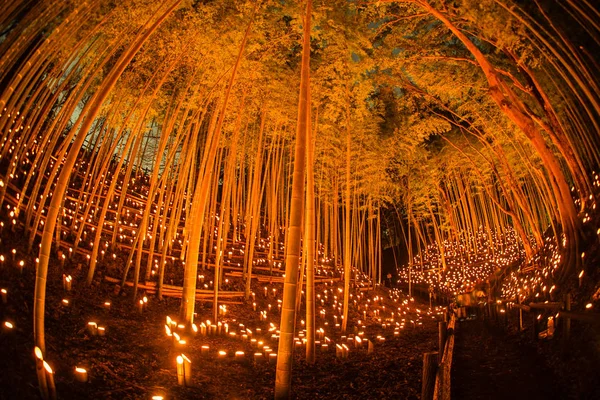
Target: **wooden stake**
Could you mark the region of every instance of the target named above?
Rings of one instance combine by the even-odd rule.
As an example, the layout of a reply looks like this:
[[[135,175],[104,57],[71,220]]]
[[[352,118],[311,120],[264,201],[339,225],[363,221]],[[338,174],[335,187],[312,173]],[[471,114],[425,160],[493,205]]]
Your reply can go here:
[[[435,384],[437,369],[438,367],[437,362],[438,356],[438,352],[429,352],[424,354],[423,361],[422,392],[421,393],[421,400],[432,400],[434,395]]]
[[[184,382],[185,386],[187,387],[191,387],[191,381],[192,383],[191,376],[192,378],[191,365],[191,361],[186,355],[182,354],[183,362]]]
[[[183,356],[179,355],[176,360],[177,362],[177,379],[178,385],[183,386],[185,385],[185,381],[184,364]]]
[[[564,339],[565,341],[569,340],[571,327],[571,319],[568,317],[566,317],[564,322]],[[566,294],[565,299],[565,311],[569,312],[570,310],[571,312],[571,298],[570,294]]]
[[[523,311],[521,307],[519,307],[519,331],[523,331]],[[518,299],[518,303],[520,306],[521,302],[520,297],[518,296],[517,295]]]
[[[53,371],[49,364],[45,361],[43,361],[43,365],[45,370],[45,376],[47,384],[48,394],[48,398],[51,400],[55,400],[56,398],[56,389],[54,380]]]
[[[443,321],[444,322],[438,322],[438,363],[441,363],[444,352],[446,340],[447,338],[447,322]]]

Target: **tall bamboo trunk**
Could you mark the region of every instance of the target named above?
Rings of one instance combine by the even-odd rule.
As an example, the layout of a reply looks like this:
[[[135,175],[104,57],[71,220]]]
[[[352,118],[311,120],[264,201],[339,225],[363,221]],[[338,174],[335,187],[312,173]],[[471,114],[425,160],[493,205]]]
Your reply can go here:
[[[286,251],[286,271],[284,283],[283,300],[281,313],[280,332],[276,370],[275,399],[286,399],[291,397],[291,380],[296,312],[295,303],[297,292],[297,278],[300,254],[302,209],[304,193],[304,181],[307,133],[310,128],[310,38],[311,12],[312,0],[307,0],[306,7],[306,14],[304,20],[300,91],[297,128],[292,186],[292,196]]]

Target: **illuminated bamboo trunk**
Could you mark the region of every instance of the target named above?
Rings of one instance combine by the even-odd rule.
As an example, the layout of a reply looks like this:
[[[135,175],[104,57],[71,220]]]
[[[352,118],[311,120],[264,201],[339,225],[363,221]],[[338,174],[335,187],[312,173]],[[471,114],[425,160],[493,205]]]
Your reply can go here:
[[[213,293],[213,319],[216,323],[219,319],[219,304],[218,300],[219,290],[221,283],[221,272],[223,268],[224,251],[226,250],[228,228],[226,225],[226,219],[228,219],[229,207],[229,198],[230,192],[229,187],[230,181],[227,176],[224,176],[220,207],[218,219],[215,210],[210,213],[214,217],[217,231],[216,242]],[[214,182],[212,186],[212,205],[216,210],[217,202],[218,182]],[[221,149],[215,168],[220,169],[225,151]],[[243,98],[242,105],[238,113],[238,121],[236,129],[239,129],[239,125],[243,112]],[[211,238],[213,230],[212,225],[204,232],[210,232]],[[218,174],[215,174],[215,180],[219,179]],[[233,154],[232,157],[235,158],[235,154]],[[225,237],[223,241],[223,233]]]
[[[306,336],[307,340],[306,347],[306,357],[308,363],[315,363],[315,285],[314,281],[315,271],[315,258],[318,257],[317,250],[317,244],[315,241],[315,218],[314,165],[314,146],[315,140],[311,126],[311,111],[309,106],[307,113],[306,141],[307,145],[306,169],[305,234],[306,252],[304,257],[306,260]],[[310,85],[308,91],[308,96],[310,100]]]
[[[251,281],[254,253],[257,239],[260,241],[258,230],[260,219],[260,208],[262,193],[260,179],[262,168],[262,164],[263,157],[262,153],[263,141],[266,119],[266,111],[264,108],[262,112],[254,164],[252,172],[252,182],[249,191],[249,199],[246,209],[246,237],[245,272],[246,281],[245,286],[245,298],[249,299],[251,288]]]
[[[331,244],[333,251],[334,267],[337,268],[339,260],[339,251],[340,247],[339,232],[340,227],[339,216],[339,174],[335,173],[333,179],[334,183],[333,196],[333,205],[331,208],[331,214],[330,218],[332,222],[331,239]]]
[[[167,253],[171,247],[171,243],[177,233],[177,226],[179,221],[179,217],[175,211],[176,210],[180,210],[182,206],[182,198],[181,193],[174,187],[175,185],[171,181],[171,192],[172,196],[169,196],[170,202],[168,209],[171,211],[171,215],[167,222],[168,224],[167,229],[162,242],[161,255],[157,283],[157,291],[156,295],[159,300],[163,300],[163,287],[164,277],[167,261]],[[168,218],[167,212],[165,209],[165,217]]]
[[[284,203],[282,194],[284,193],[285,189],[283,186],[285,181],[284,168],[285,152],[286,154],[285,140],[282,133],[278,137],[277,155],[272,170],[273,177],[270,182],[273,182],[273,197],[271,230],[270,230],[272,237],[271,244],[272,254],[269,266],[270,275],[272,275],[272,271],[274,263],[272,259],[279,259],[280,249],[280,226],[283,225],[280,220],[283,214],[281,211],[281,207]]]
[[[352,271],[351,260],[352,251],[351,232],[351,182],[350,178],[351,162],[351,145],[350,122],[350,110],[349,105],[347,105],[346,116],[346,160],[345,171],[346,177],[345,181],[346,185],[345,192],[345,202],[344,247],[344,286],[343,309],[341,329],[342,333],[346,333],[347,327],[349,304],[350,280]]]
[[[378,283],[382,284],[381,283],[382,277],[382,251],[381,228],[381,210],[378,204],[377,211],[377,225],[376,229],[377,233],[376,242],[376,255],[378,275]]]
[[[300,90],[297,127],[292,186],[291,207],[286,246],[286,271],[285,275],[278,350],[276,371],[275,394],[275,399],[288,399],[291,394],[291,376],[293,357],[294,335],[296,315],[295,302],[297,291],[297,278],[299,262],[301,239],[302,206],[304,194],[305,164],[307,129],[309,129],[310,101],[310,33],[312,0],[307,0],[303,29],[303,37]]]

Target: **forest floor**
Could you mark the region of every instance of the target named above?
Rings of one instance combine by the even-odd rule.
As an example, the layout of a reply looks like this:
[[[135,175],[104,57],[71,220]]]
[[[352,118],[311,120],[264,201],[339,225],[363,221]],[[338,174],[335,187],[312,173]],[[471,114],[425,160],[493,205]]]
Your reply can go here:
[[[524,325],[525,331],[519,332],[517,328],[518,310],[513,310],[509,319],[496,321],[482,318],[457,322],[455,349],[452,368],[452,399],[487,400],[513,399],[517,400],[582,399],[600,399],[600,366],[598,361],[596,344],[584,338],[597,337],[598,333],[597,329],[583,324],[574,324],[575,331],[570,341],[562,341],[560,329],[552,339],[541,340],[533,339],[531,321],[526,319]]]
[[[259,321],[259,312],[253,310],[252,302],[227,306],[226,315],[222,318],[237,335],[189,336],[186,346],[176,347],[165,332],[166,315],[174,317],[178,315],[180,299],[170,298],[160,301],[149,296],[147,309],[140,313],[133,303],[129,292],[120,296],[114,295],[114,285],[97,279],[91,288],[84,285],[84,271],[70,270],[74,280],[72,292],[65,292],[62,283],[62,273],[57,265],[51,265],[46,300],[46,359],[54,369],[58,397],[66,399],[150,399],[153,395],[162,394],[168,399],[264,399],[273,397],[275,377],[275,364],[268,361],[253,362],[255,349],[249,340],[242,340],[240,323],[252,330],[254,337],[263,341],[276,352],[277,341],[271,338],[268,321]],[[368,355],[366,346],[355,348],[351,344],[348,359],[336,359],[335,343],[344,343],[341,333],[331,326],[325,334],[333,341],[324,353],[317,347],[317,362],[312,366],[305,361],[304,346],[295,351],[292,378],[293,399],[416,399],[420,397],[423,352],[437,350],[437,314],[419,318],[416,308],[428,309],[428,305],[411,302],[412,310],[402,316],[407,325],[395,336],[393,326],[382,327],[381,320],[372,314],[362,321],[364,336],[374,341],[374,351]],[[0,304],[0,319],[14,322],[14,330],[0,332],[0,399],[39,399],[33,355],[33,332],[32,321],[34,272],[29,258],[21,274],[8,260],[0,268],[0,286],[8,290],[7,304]],[[190,387],[177,386],[176,356],[185,353],[192,361],[192,381]],[[213,318],[212,303],[197,303],[196,324]],[[389,297],[387,289],[378,289],[377,293],[364,291],[365,297],[379,295],[391,311],[397,306]],[[76,365],[89,371],[89,383],[78,382],[74,375]],[[92,335],[87,327],[92,320],[107,330],[104,336]],[[276,299],[256,295],[258,310],[267,308],[267,302],[276,304]],[[356,322],[364,315],[354,310],[350,320]],[[279,323],[279,313],[273,312],[268,315],[272,322]],[[234,357],[235,351],[244,351],[245,355],[238,360]],[[223,359],[217,358],[220,350],[228,352]],[[202,345],[210,347],[206,354],[202,354]],[[350,324],[351,335],[359,333]],[[377,341],[376,336],[384,336],[386,341]],[[107,300],[111,302],[110,309],[104,305]],[[324,323],[317,318],[317,328]],[[263,287],[255,287],[259,294]],[[411,322],[421,320],[421,324]]]
[[[452,397],[456,399],[488,400],[503,399],[521,399],[525,400],[550,399],[566,399],[563,389],[543,358],[537,354],[536,349],[512,336],[508,336],[498,328],[489,325],[481,319],[463,321],[457,324],[455,350],[455,356],[453,360],[452,391]]]

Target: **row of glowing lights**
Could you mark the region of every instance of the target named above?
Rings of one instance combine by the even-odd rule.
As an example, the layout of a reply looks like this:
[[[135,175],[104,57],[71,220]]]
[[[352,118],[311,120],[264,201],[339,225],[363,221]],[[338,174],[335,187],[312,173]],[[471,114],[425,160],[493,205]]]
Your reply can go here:
[[[243,324],[239,324],[241,335],[229,330],[229,324],[221,322],[213,323],[208,320],[197,325],[192,323],[192,331],[194,335],[220,334],[233,338],[237,337],[249,341],[252,347],[263,351],[254,353],[253,358],[256,363],[266,357],[273,363],[277,356],[271,347],[266,344],[266,340],[261,340],[253,337],[254,333],[261,335],[262,329],[257,327],[253,329],[246,328]],[[373,342],[365,337],[365,327],[360,319],[357,325],[363,329],[354,336],[341,336],[340,343],[335,344],[336,358],[348,358],[350,346],[359,349],[366,345],[369,353],[373,350]],[[410,321],[413,327],[422,326],[422,317],[429,316],[434,319],[443,312],[440,307],[425,312],[416,307],[410,308],[415,298],[407,298],[401,299],[398,291],[394,290],[389,297],[395,303],[401,303],[397,310],[399,316],[402,312],[405,316],[409,310],[418,316]],[[188,343],[177,330],[185,331],[185,326],[167,316],[164,327],[167,337],[171,338],[173,344],[179,348],[183,348]],[[178,383],[185,385],[189,384],[191,377],[191,359],[181,352],[176,358]],[[362,292],[355,296],[354,305],[359,300],[364,302],[363,307],[381,307],[373,312],[374,316],[379,316],[381,311],[386,312],[382,297],[378,296],[369,298]],[[395,325],[393,336],[399,336],[400,329],[404,329],[406,318],[401,321],[394,321],[394,312],[391,312],[391,317],[383,320],[379,317],[378,321],[384,329]],[[105,336],[106,328],[91,320],[87,325],[87,330],[91,336]],[[333,342],[326,334],[324,327],[316,329],[316,338],[322,340],[321,351],[326,351]],[[328,288],[326,283],[326,288],[318,295],[327,301],[329,295],[333,295],[333,308],[336,309],[337,296],[332,293],[342,294],[341,288]],[[75,366],[75,376],[77,381],[85,382],[89,380],[87,368]],[[272,340],[278,340],[279,331],[274,323],[265,320]],[[295,340],[295,347],[299,348],[306,345],[306,330],[301,330]],[[71,290],[72,277],[68,275],[63,275],[63,283],[67,291]],[[234,356],[236,360],[242,359],[246,356],[244,351],[240,350],[235,352]],[[140,301],[140,311],[148,305],[148,298],[144,296]],[[224,350],[219,350],[216,357],[223,360],[229,354]],[[209,346],[201,345],[201,354],[206,355],[209,351]],[[48,374],[54,374],[50,365],[44,361],[44,365]],[[14,329],[14,325],[6,320],[4,324],[5,329]],[[375,342],[384,342],[386,338],[382,335],[376,335]],[[2,299],[6,304],[7,289],[1,289]],[[38,359],[43,361],[42,353],[36,348],[35,354]],[[108,310],[111,308],[111,304],[108,300],[103,306]],[[226,313],[227,305],[221,305],[222,315]],[[63,306],[69,306],[70,302],[66,299],[62,299]],[[273,296],[277,296],[277,290],[273,287]],[[181,369],[187,364],[187,369]],[[329,325],[325,321],[325,328]],[[300,322],[304,326],[304,321]]]
[[[76,221],[84,222],[84,216],[74,218],[75,211],[70,209],[64,209],[63,216],[69,218],[71,221],[71,225],[77,230],[79,226],[75,225]],[[141,189],[146,191],[147,195],[148,187],[144,185],[144,181],[147,185],[149,177],[144,174],[141,182],[138,180]],[[136,232],[137,224],[130,222],[128,225],[126,222],[118,221],[116,222],[124,226],[129,225],[134,236]],[[130,199],[126,199],[126,203],[131,206],[138,207],[143,207],[144,203],[143,202],[133,201]],[[264,243],[264,239],[261,238],[260,243],[258,247],[263,249],[266,248],[271,248],[271,242]],[[81,161],[76,163],[76,167],[80,169],[87,165],[87,161]],[[125,235],[123,235],[123,230],[120,226],[119,231],[120,233],[119,238],[122,243],[125,239]],[[330,262],[329,257],[321,257],[321,262],[326,263]],[[149,227],[145,237],[151,237],[151,227]],[[35,155],[35,151],[25,153],[27,157]],[[130,214],[130,210],[126,209],[125,213],[128,218]],[[141,217],[142,211],[138,209],[136,214]],[[92,219],[91,217],[87,219],[87,223],[92,223]],[[81,234],[85,237],[87,235],[87,231],[83,231]],[[266,260],[260,260],[256,263],[266,263]],[[93,248],[93,242],[89,242],[89,247]],[[283,245],[276,246],[281,250],[283,250]],[[84,209],[82,202],[78,209]],[[93,215],[95,212],[93,208],[89,211]],[[68,226],[69,224],[67,221],[63,221],[63,224]],[[90,185],[90,180],[86,181],[86,185]],[[281,261],[275,265],[281,267]],[[70,205],[77,204],[70,200]],[[182,241],[178,240],[179,245],[183,245]],[[43,194],[41,194],[39,199],[43,200]],[[105,251],[103,249],[100,254],[104,255]],[[0,181],[0,185],[4,185],[4,181]],[[211,217],[218,219],[218,215],[216,215]],[[129,239],[129,243],[133,243],[133,239]],[[162,205],[160,210],[164,210],[164,205]],[[176,238],[171,241],[176,244]],[[132,182],[135,183],[135,178],[132,178]],[[155,212],[158,206],[154,205]],[[87,194],[83,194],[84,198],[88,196]],[[180,234],[176,232],[175,237],[176,237]],[[96,229],[92,226],[92,232]],[[108,242],[104,244],[108,248]],[[233,260],[226,260],[226,262],[230,262]],[[320,245],[319,250],[324,246]],[[112,204],[108,207],[112,209]],[[281,231],[284,227],[279,227]],[[239,250],[239,251],[243,254],[243,250]],[[117,257],[113,253],[113,258]],[[72,186],[76,185],[75,181]],[[68,216],[66,213],[72,214]],[[13,220],[13,224],[17,222]],[[15,175],[10,177],[15,178]],[[43,221],[40,222],[43,226]],[[92,176],[90,172],[89,177]],[[142,194],[142,201],[144,196]],[[44,213],[45,209],[41,211]],[[12,211],[11,214],[15,215]],[[94,202],[92,199],[92,205]],[[105,221],[105,225],[108,225]],[[46,172],[48,175],[49,171]]]
[[[233,261],[231,258],[234,254],[234,252],[240,255],[244,255],[245,244],[238,242],[238,247],[231,248],[226,252],[230,258],[226,259],[224,261],[230,265]],[[70,209],[63,209],[63,217],[72,221],[76,219],[73,215],[67,215],[76,213]],[[254,265],[267,265],[270,260],[263,258],[259,258],[252,261]],[[120,226],[118,238],[123,243],[126,239],[126,235],[122,234],[124,229]],[[257,247],[261,249],[269,248],[272,244],[268,243],[264,244],[265,240],[261,238],[261,243]],[[171,240],[172,244],[178,242],[181,246],[183,243],[181,239],[178,240],[179,233],[177,232],[174,239]],[[332,260],[327,257],[321,257],[319,260],[324,264],[328,263]],[[129,225],[133,228],[130,232],[135,236],[137,224],[131,223]],[[283,264],[282,262],[273,262],[273,266],[277,268],[281,268]],[[13,217],[12,223],[16,225],[16,220],[13,218],[15,214],[13,209],[9,214],[12,219]],[[86,243],[82,241],[78,243],[81,245],[89,244],[89,249],[93,248],[93,242]],[[89,232],[85,230],[81,234],[84,240]],[[104,247],[108,248],[110,244],[108,240],[104,242]],[[63,224],[66,226],[72,225],[64,219]],[[91,232],[95,232],[96,227],[92,226],[90,227]],[[130,243],[134,243],[134,238],[129,238],[127,239]],[[93,221],[91,217],[87,218],[90,225]],[[280,250],[284,250],[284,246],[281,243],[279,246]],[[105,250],[100,251],[101,256],[105,256]],[[145,236],[152,239],[152,235],[149,233]],[[79,227],[78,225],[73,225],[76,231]],[[69,254],[73,252],[73,248],[69,248]],[[116,254],[114,252],[111,257],[116,258]],[[321,256],[324,254],[320,251],[317,253]],[[10,210],[11,206],[7,204],[7,209]],[[40,225],[44,225],[44,221],[40,221]],[[68,232],[63,231],[63,235],[67,235]],[[149,228],[147,232],[151,232],[152,228]],[[214,250],[217,250],[217,246],[213,246]],[[171,257],[174,262],[176,257]],[[238,268],[242,263],[237,263]],[[81,251],[85,252],[85,249],[81,248]],[[90,258],[89,253],[86,258]],[[104,226],[108,225],[105,221]],[[215,237],[217,232],[215,228]],[[183,260],[182,264],[186,264]],[[156,274],[154,270],[152,274]]]
[[[448,240],[443,241],[446,270],[443,269],[442,258],[439,253],[439,248],[436,243],[430,244],[422,254],[414,257],[412,269],[405,267],[398,269],[399,280],[406,283],[410,282],[418,284],[426,284],[431,287],[452,292],[456,294],[461,292],[484,280],[498,268],[506,267],[524,256],[523,250],[519,248],[515,232],[509,229],[503,236],[492,232],[491,239],[486,231],[481,227],[474,237],[470,238],[470,242],[476,243],[477,254],[468,248],[476,246],[470,246],[464,243],[458,243]]]

